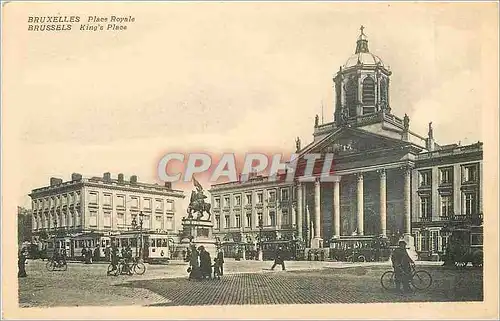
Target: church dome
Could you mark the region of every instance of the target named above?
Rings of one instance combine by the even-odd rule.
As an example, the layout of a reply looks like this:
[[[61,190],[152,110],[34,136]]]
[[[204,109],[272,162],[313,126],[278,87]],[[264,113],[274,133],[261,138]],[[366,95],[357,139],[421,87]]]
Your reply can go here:
[[[352,67],[358,65],[356,64],[371,65],[375,65],[380,64],[378,65],[384,66],[384,65],[381,59],[377,56],[371,53],[367,52],[368,53],[361,52],[351,56],[346,62],[343,67],[346,68]]]
[[[343,67],[347,68],[355,66],[359,64],[368,65],[373,65],[373,66],[377,65],[384,66],[382,60],[377,56],[369,52],[368,45],[368,41],[367,37],[364,33],[364,27],[360,27],[361,33],[358,38],[355,52],[346,62]]]

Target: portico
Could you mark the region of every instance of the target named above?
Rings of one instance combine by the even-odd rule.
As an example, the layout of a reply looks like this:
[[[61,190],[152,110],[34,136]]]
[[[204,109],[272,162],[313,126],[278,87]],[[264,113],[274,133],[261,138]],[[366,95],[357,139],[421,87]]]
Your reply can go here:
[[[392,178],[397,177],[404,179],[399,182],[404,186],[410,185],[411,173],[406,166],[397,163],[383,165],[373,169],[367,168],[337,172],[333,181],[322,181],[319,177],[313,181],[303,181],[297,183],[297,221],[303,224],[297,224],[298,228],[297,234],[300,239],[309,234],[301,228],[309,224],[304,224],[304,207],[314,208],[311,219],[314,233],[310,239],[310,248],[320,248],[325,246],[323,241],[349,236],[358,236],[369,235],[387,238],[387,209],[388,205],[387,184],[387,173],[390,172]],[[400,235],[404,233],[409,235],[409,223],[411,219],[410,209],[405,204],[410,204],[411,196],[411,190],[404,188],[402,197],[391,195],[391,203],[398,202],[403,210],[395,217],[391,217],[391,233]],[[355,194],[354,206],[350,206],[351,200],[349,196]],[[342,189],[347,189],[356,193],[342,193]],[[370,181],[369,187],[365,188],[365,179]],[[365,216],[365,209],[368,209],[371,215]],[[391,215],[397,214],[392,210]],[[308,191],[310,195],[303,195]],[[376,200],[371,196],[376,195]],[[378,190],[374,191],[375,185]],[[375,179],[377,184],[373,184]]]

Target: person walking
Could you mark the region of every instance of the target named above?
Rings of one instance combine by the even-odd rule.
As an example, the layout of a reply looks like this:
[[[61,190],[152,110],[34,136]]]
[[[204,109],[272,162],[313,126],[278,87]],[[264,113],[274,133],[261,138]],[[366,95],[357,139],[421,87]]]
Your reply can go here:
[[[192,245],[190,252],[190,254],[189,261],[190,265],[188,269],[189,275],[189,280],[194,279],[200,279],[200,271],[199,254],[195,246],[196,245]]]
[[[27,257],[28,253],[26,248],[22,248],[19,253],[18,258],[18,277],[27,277],[27,274],[25,268]]]
[[[224,254],[222,250],[223,249],[219,249],[217,255],[217,260],[218,266],[220,270],[220,276],[223,276],[224,270]]]
[[[414,261],[412,260],[407,252],[406,247],[407,243],[403,240],[399,240],[399,247],[394,250],[391,256],[392,265],[394,269],[396,289],[401,292],[401,282],[403,285],[403,292],[409,292],[410,290],[411,268],[411,264],[414,264]]]
[[[200,267],[202,279],[206,278],[211,279],[212,275],[212,265],[211,258],[209,252],[205,250],[206,249],[202,246],[199,247],[200,255]]]
[[[284,256],[283,250],[281,246],[279,246],[276,252],[275,257],[274,263],[270,270],[274,270],[277,264],[282,266],[282,270],[285,271],[285,267]]]
[[[113,243],[112,242],[111,249],[111,260],[112,270],[108,272],[108,275],[117,270],[119,261],[119,251],[115,244]]]

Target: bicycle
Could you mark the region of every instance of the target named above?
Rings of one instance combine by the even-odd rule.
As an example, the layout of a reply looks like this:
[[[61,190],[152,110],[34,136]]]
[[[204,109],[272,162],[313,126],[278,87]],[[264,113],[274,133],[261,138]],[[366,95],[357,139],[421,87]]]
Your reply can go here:
[[[55,270],[67,271],[67,265],[66,261],[64,261],[60,260],[56,262],[53,257],[46,263],[46,269],[51,272]]]
[[[124,259],[118,260],[120,261],[116,264],[116,268],[111,264],[108,265],[107,274],[117,276],[117,275],[126,274],[132,275],[134,273],[139,275],[143,275],[145,273],[146,269],[146,268],[143,262],[137,258],[135,258],[131,263],[127,263]]]
[[[411,274],[410,279],[410,283],[415,289],[420,290],[425,290],[429,288],[432,284],[433,280],[431,275],[427,271],[423,270],[416,270],[415,265],[411,264],[411,268],[410,272]],[[395,275],[395,271],[387,271],[382,274],[380,281],[382,286],[385,290],[395,290],[396,288]],[[409,275],[403,271],[403,277]]]

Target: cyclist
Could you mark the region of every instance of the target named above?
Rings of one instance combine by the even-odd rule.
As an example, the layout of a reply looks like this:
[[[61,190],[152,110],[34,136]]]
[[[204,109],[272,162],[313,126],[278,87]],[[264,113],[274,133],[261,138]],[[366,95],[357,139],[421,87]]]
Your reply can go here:
[[[132,255],[133,257],[131,247],[127,245],[127,247],[122,249],[123,267],[124,271],[129,274],[133,274],[131,268],[133,267],[128,263],[131,263],[133,260]]]
[[[117,247],[114,242],[111,245],[111,258],[112,270],[107,273],[110,274],[112,273],[110,272],[116,271],[118,267],[119,259],[119,251]]]
[[[52,260],[55,264],[57,268],[58,267],[62,266],[61,259],[61,255],[60,250],[57,246],[54,250],[52,258]]]
[[[399,240],[399,247],[394,250],[391,256],[391,259],[394,270],[395,276],[395,284],[398,291],[401,291],[401,283],[403,283],[403,292],[410,292],[411,269],[411,265],[415,263],[414,262],[407,253],[406,248],[407,243],[403,240]]]

